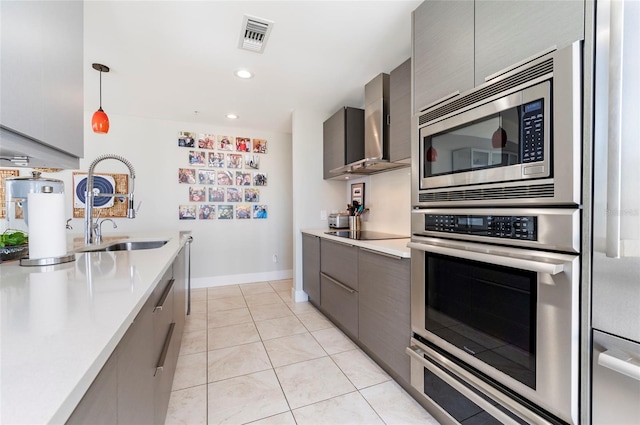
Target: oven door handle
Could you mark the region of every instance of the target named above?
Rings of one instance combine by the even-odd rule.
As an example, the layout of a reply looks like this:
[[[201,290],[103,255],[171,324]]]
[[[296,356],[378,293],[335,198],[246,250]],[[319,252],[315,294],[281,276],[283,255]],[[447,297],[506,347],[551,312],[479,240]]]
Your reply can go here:
[[[452,247],[422,243],[409,242],[407,246],[412,249],[466,259],[469,260],[483,262],[535,272],[555,275],[564,271],[566,260],[550,258],[551,257],[536,257],[528,255],[523,255],[510,251],[494,249],[489,250],[485,249],[481,251],[469,246],[462,248]]]

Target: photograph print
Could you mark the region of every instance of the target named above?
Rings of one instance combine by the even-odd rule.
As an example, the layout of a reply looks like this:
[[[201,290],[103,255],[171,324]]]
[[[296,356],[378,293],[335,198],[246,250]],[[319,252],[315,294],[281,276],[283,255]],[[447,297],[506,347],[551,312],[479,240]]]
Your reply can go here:
[[[205,187],[196,187],[190,186],[189,189],[189,201],[192,202],[205,202],[206,200],[205,195],[206,197],[206,191]]]
[[[226,201],[229,202],[240,202],[242,201],[241,196],[241,189],[239,189],[234,187],[232,188],[227,188],[226,193]]]
[[[258,169],[259,169],[259,155],[251,154],[246,154],[244,158],[245,166],[245,168]]]
[[[203,151],[189,151],[189,165],[194,166],[204,166],[206,165],[205,160],[206,162],[206,153]]]
[[[178,139],[178,145],[179,147],[183,147],[194,148],[195,147],[194,134],[195,133],[184,131],[183,132],[179,132]]]
[[[198,148],[203,149],[213,150],[215,147],[215,136],[212,134],[199,133],[201,134],[198,134]]]
[[[196,218],[196,206],[194,205],[179,205],[179,219],[182,220],[195,220]]]
[[[242,160],[242,154],[227,154],[227,168],[235,169],[242,168],[243,161]]]
[[[217,149],[219,150],[228,151],[232,151],[234,148],[233,144],[232,144],[231,140],[233,140],[233,137],[229,136],[225,136],[219,135],[218,138]]]
[[[267,153],[267,140],[263,139],[253,139],[253,143],[252,150],[253,153],[260,153],[262,154]]]
[[[259,202],[259,189],[255,188],[245,188],[244,191],[244,201],[247,202]]]
[[[224,202],[225,198],[224,193],[225,195],[225,191],[224,188],[214,187],[210,188],[209,187],[209,192],[208,201],[211,202]]]
[[[247,205],[240,205],[236,206],[236,218],[239,219],[250,219],[251,217],[251,206]]]
[[[236,137],[236,143],[235,150],[239,152],[251,152],[251,139],[249,138],[240,137]]]
[[[216,217],[216,206],[214,205],[201,205],[199,210],[199,214],[198,218],[201,220],[208,220],[215,219]]]
[[[266,186],[267,184],[267,174],[262,172],[256,172],[255,174],[254,172],[254,177],[253,181],[255,186]]]
[[[196,178],[195,169],[185,168],[179,168],[178,177],[178,182],[181,183],[192,184],[196,184]]]
[[[206,184],[211,185],[216,184],[216,172],[212,170],[199,169],[198,172],[198,180],[199,184]]]
[[[253,218],[256,219],[266,219],[267,217],[267,206],[265,205],[254,205],[253,208]]]
[[[236,185],[241,186],[250,186],[252,183],[252,177],[251,173],[242,171],[236,171]]]
[[[208,166],[211,167],[220,168],[224,168],[225,164],[225,154],[220,152],[210,152],[208,155]]]
[[[231,172],[229,171],[217,171],[217,184],[220,185],[232,185],[233,183],[233,177]]]
[[[218,219],[233,219],[233,205],[219,205],[218,208]]]

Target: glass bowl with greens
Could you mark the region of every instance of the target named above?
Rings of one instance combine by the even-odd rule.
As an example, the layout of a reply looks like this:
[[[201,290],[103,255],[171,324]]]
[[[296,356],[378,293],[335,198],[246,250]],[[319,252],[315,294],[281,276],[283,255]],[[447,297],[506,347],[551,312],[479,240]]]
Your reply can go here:
[[[0,261],[4,261],[22,258],[28,256],[28,233],[18,230],[9,229],[0,234]]]

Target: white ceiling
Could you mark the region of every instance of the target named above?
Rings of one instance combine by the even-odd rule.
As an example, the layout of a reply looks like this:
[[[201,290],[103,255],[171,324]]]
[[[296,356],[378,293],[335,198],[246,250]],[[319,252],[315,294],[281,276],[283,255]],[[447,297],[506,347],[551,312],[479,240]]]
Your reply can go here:
[[[411,13],[422,0],[358,1],[88,1],[84,5],[85,61],[85,109],[91,111],[99,107],[99,73],[90,66],[95,62],[110,66],[111,72],[102,76],[102,104],[106,113],[290,133],[292,110],[310,110],[326,113],[328,117],[341,106],[364,107],[364,84],[381,72],[389,72],[411,56]],[[264,52],[260,54],[237,48],[244,14],[275,21]],[[239,68],[248,68],[256,75],[251,80],[240,80],[232,74]],[[230,112],[238,114],[239,120],[229,121],[224,115]]]

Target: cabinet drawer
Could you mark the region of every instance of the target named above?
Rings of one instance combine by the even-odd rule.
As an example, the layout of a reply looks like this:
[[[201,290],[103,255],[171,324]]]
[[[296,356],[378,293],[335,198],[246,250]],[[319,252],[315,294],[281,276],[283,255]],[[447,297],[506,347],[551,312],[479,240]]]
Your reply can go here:
[[[358,248],[354,246],[322,239],[320,246],[320,271],[355,290],[358,291]]]
[[[320,277],[321,307],[335,322],[340,325],[354,337],[358,338],[358,292],[348,286],[321,272]]]

